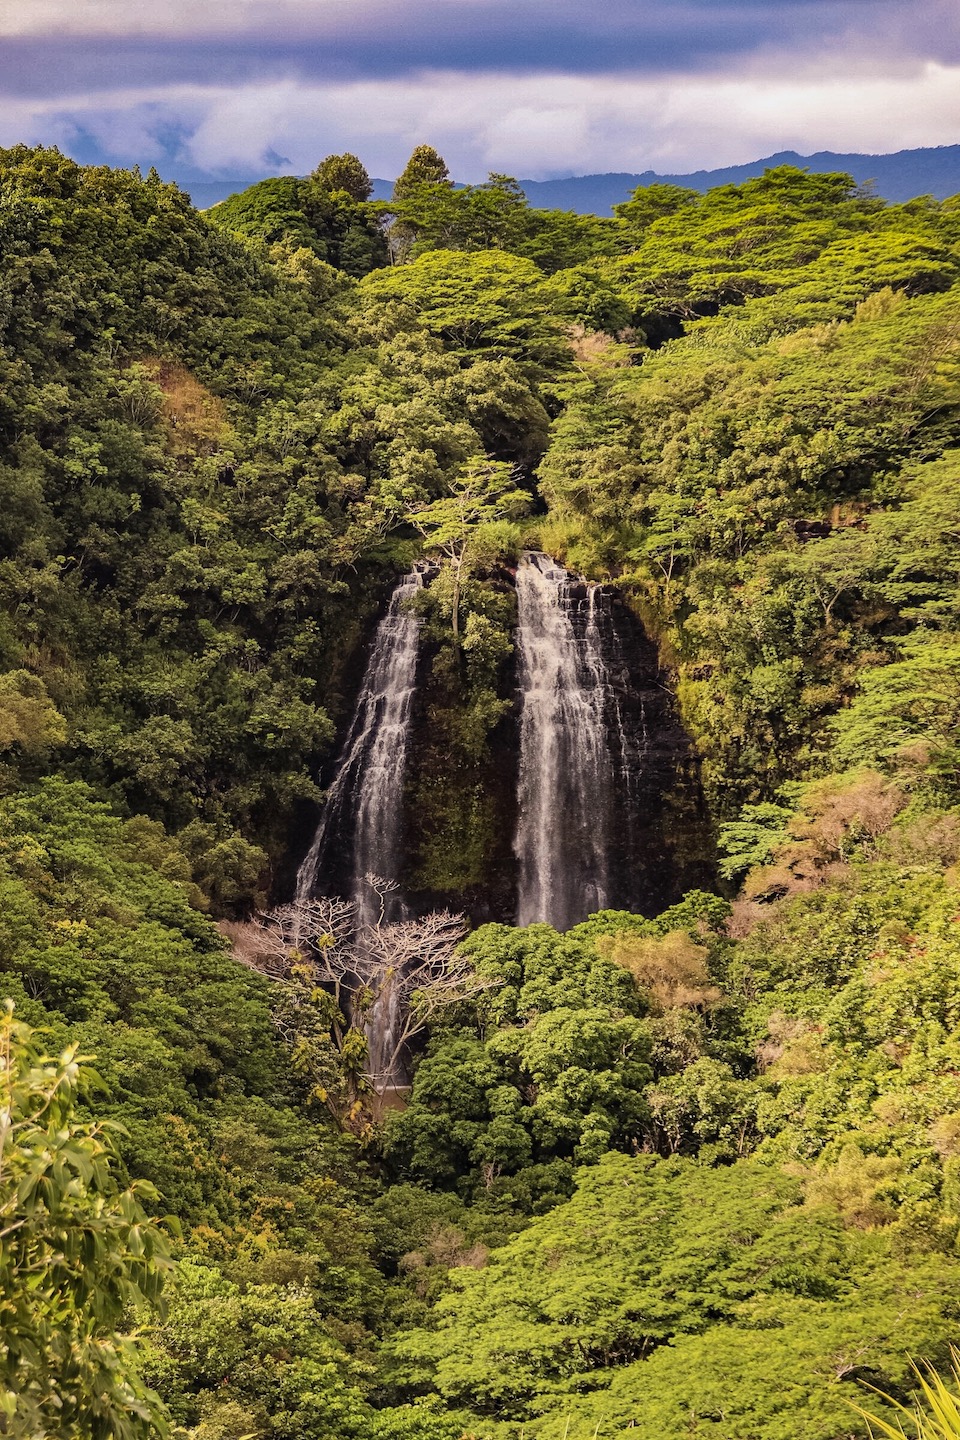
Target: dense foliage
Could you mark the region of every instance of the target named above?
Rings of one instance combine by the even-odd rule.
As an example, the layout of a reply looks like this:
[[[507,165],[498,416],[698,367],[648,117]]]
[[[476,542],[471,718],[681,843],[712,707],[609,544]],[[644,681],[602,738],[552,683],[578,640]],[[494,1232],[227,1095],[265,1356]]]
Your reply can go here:
[[[910,1354],[943,1368],[957,1339],[960,1253],[960,206],[922,199],[890,207],[838,177],[784,169],[703,195],[654,185],[603,219],[532,210],[509,176],[455,188],[437,152],[420,146],[389,202],[374,203],[356,156],[328,156],[309,178],[267,180],[202,216],[158,176],[79,167],[52,150],[0,151],[0,893],[0,989],[16,1003],[4,1050],[2,1246],[0,1431],[118,1439],[163,1432],[198,1440],[580,1440],[596,1434],[821,1440],[866,1436],[865,1409],[894,1426],[917,1388]],[[695,892],[654,919],[605,911],[569,932],[485,924],[463,945],[480,984],[433,1022],[402,1109],[328,1104],[348,1057],[321,1043],[335,1005],[302,971],[287,988],[243,963],[250,910],[288,889],[376,608],[398,572],[427,555],[437,574],[421,598],[428,739],[411,760],[411,892],[463,903],[491,881],[511,843],[500,824],[514,606],[509,569],[521,545],[536,545],[619,590],[655,638],[696,751],[721,858],[716,893]],[[94,1056],[102,1087],[80,1093],[76,1055]]]
[[[81,1121],[76,1114],[77,1092],[92,1079],[73,1043],[57,1059],[44,1053],[28,1026],[14,1021],[9,1001],[0,1025],[0,1213],[3,1243],[0,1255],[0,1312],[3,1340],[0,1392],[1,1433],[40,1440],[54,1431],[85,1437],[113,1436],[121,1440],[141,1433],[143,1421],[167,1432],[158,1396],[144,1388],[136,1374],[132,1341],[116,1333],[129,1300],[157,1300],[170,1267],[163,1236],[144,1214],[139,1199],[156,1193],[142,1180],[121,1191],[114,1172],[115,1155],[108,1122]]]

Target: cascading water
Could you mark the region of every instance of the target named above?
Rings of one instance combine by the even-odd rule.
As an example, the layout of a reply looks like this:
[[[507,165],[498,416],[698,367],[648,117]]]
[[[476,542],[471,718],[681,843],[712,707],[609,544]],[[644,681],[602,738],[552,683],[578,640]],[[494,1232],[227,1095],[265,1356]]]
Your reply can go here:
[[[711,883],[710,837],[689,742],[676,716],[673,698],[662,677],[655,645],[614,591],[566,572],[544,554],[526,553],[517,571],[519,679],[521,696],[518,818],[513,846],[519,870],[517,920],[521,925],[543,920],[564,931],[601,907],[646,914],[657,914],[689,888]]]
[[[365,880],[369,874],[395,884],[400,875],[405,770],[416,689],[420,621],[408,603],[422,586],[424,577],[417,570],[401,579],[377,628],[360,693],[313,843],[297,875],[296,900],[302,904],[318,893],[341,893],[354,901],[359,931],[398,917],[400,904],[396,891],[380,896]],[[371,1075],[382,1079],[393,1051],[398,1021],[396,987],[387,982],[366,1019]]]
[[[610,829],[616,767],[609,743],[610,682],[600,642],[594,589],[577,582],[546,556],[532,551],[524,556],[517,574],[519,659],[521,695],[519,815],[515,846],[519,867],[518,924],[546,921],[563,931],[609,901]]]
[[[504,862],[497,890],[461,899],[475,919],[504,919],[513,912],[522,926],[543,919],[563,931],[606,906],[655,915],[692,886],[710,884],[709,835],[692,754],[660,670],[656,648],[615,592],[568,573],[543,554],[527,553],[516,573],[519,614],[517,657],[521,701],[519,747],[504,730],[495,784],[503,833],[513,836],[513,862]],[[304,903],[319,893],[352,898],[373,950],[377,923],[405,917],[398,889],[381,898],[364,880],[370,872],[396,884],[402,879],[409,824],[404,801],[409,756],[414,753],[420,633],[419,620],[410,602],[425,581],[416,571],[400,581],[376,630],[359,696],[329,789],[318,829],[298,876],[296,899]],[[403,1083],[402,1059],[387,1076],[400,1018],[397,989],[386,975],[366,1019],[371,1075],[393,1084]],[[519,779],[513,778],[519,748]]]
[[[373,924],[380,918],[381,902],[364,879],[370,873],[394,883],[399,875],[404,775],[415,693],[419,642],[419,619],[408,603],[424,583],[418,571],[401,578],[378,625],[357,703],[312,846],[298,872],[296,900],[303,903],[317,893],[329,893],[332,877],[340,881],[340,890],[356,903],[360,924]],[[385,905],[397,904],[388,896]]]

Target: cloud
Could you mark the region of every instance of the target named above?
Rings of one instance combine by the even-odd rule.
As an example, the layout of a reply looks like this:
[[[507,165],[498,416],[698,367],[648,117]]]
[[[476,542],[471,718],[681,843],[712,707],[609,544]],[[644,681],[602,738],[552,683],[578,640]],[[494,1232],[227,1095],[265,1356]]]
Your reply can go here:
[[[242,84],[288,79],[303,83],[371,78],[397,79],[419,71],[610,74],[712,73],[720,66],[771,56],[856,67],[880,61],[891,70],[931,60],[960,64],[960,9],[954,0],[604,0],[596,5],[574,0],[365,0],[134,0],[32,0],[0,7],[0,86],[5,94],[45,98],[84,94],[126,83],[146,87],[206,82]]]
[[[274,170],[281,155],[288,170],[304,174],[326,153],[349,148],[361,154],[372,173],[389,177],[398,173],[416,142],[435,143],[458,178],[479,179],[491,168],[530,178],[595,171],[682,171],[737,163],[782,149],[881,152],[917,146],[954,143],[960,136],[960,67],[929,62],[897,74],[825,74],[813,66],[790,73],[757,62],[740,70],[680,75],[550,73],[527,75],[430,71],[390,80],[372,79],[320,84],[287,78],[242,85],[185,84],[98,92],[68,106],[51,101],[0,100],[0,143],[51,141],[91,159],[96,150],[113,163],[156,163],[167,173],[250,177]]]
[[[56,143],[82,159],[157,165],[168,174],[248,177],[284,167],[304,172],[333,149],[357,150],[375,174],[396,175],[414,144],[427,140],[440,147],[457,176],[474,180],[492,168],[533,178],[594,170],[682,170],[742,162],[783,148],[881,151],[960,141],[960,9],[955,0],[531,0],[282,0],[32,0],[0,7],[0,142]]]

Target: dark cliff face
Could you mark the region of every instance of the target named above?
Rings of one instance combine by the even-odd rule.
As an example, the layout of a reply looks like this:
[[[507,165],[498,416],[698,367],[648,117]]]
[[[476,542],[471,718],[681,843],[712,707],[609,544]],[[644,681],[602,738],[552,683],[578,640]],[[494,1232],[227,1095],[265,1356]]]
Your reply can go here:
[[[437,664],[438,648],[425,636],[418,666],[418,687],[407,753],[400,882],[408,908],[421,913],[432,908],[463,909],[474,924],[496,921],[514,924],[517,914],[518,862],[513,850],[518,818],[520,703],[517,645],[500,670],[496,691],[507,707],[474,755],[464,754],[454,740],[460,716],[455,685]],[[609,907],[654,916],[693,887],[712,888],[716,880],[712,840],[693,747],[683,728],[655,647],[638,618],[613,589],[600,587],[593,599],[593,644],[598,643],[609,682],[605,720],[616,775],[612,789],[596,800],[609,808]],[[330,866],[321,888],[328,893],[350,893],[349,859],[353,834],[351,817],[345,813],[330,846]],[[590,587],[571,579],[571,613],[578,638],[586,641]],[[563,799],[557,796],[556,825],[565,826]],[[501,572],[496,584],[505,589],[510,577]],[[351,665],[358,690],[363,670]],[[304,852],[310,843],[305,833],[298,837]],[[572,844],[567,863],[576,863]]]
[[[421,912],[435,908],[463,910],[474,925],[495,921],[512,922],[515,908],[516,866],[512,846],[515,825],[519,742],[516,704],[512,705],[489,734],[482,754],[471,761],[450,746],[442,708],[437,704],[428,679],[419,704],[411,742],[407,793],[408,807],[406,835],[409,843],[404,890],[412,907]]]
[[[680,721],[675,700],[660,665],[657,650],[640,621],[613,590],[601,589],[595,599],[599,634],[610,685],[607,719],[611,747],[617,756],[617,775],[612,802],[610,863],[611,907],[649,915],[657,914],[693,887],[711,888],[715,879],[711,830],[703,798],[694,748]]]
[[[449,619],[424,626],[421,672],[409,752],[406,791],[406,833],[408,850],[402,883],[405,893],[415,909],[446,908],[463,909],[475,924],[512,916],[516,880],[512,844],[516,805],[518,753],[517,709],[511,640],[515,606],[512,574],[504,569],[488,575],[471,599],[494,625],[499,640],[483,663],[474,653],[455,654],[450,645]]]

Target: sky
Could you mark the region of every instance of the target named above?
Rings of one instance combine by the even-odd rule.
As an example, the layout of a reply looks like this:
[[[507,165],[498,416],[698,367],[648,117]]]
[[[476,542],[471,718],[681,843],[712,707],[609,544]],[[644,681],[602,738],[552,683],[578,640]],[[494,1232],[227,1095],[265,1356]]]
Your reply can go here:
[[[530,179],[596,172],[682,172],[746,162],[781,150],[883,153],[916,146],[960,143],[960,0],[319,0],[0,0],[0,144],[52,143],[83,161],[156,166],[166,178],[196,179],[307,172],[327,153],[353,150],[376,177],[394,178],[417,143],[435,144],[458,179],[475,182],[492,169]]]

